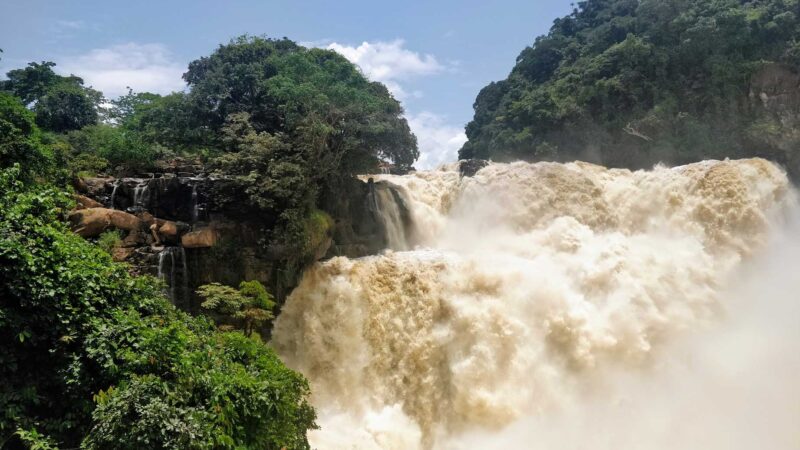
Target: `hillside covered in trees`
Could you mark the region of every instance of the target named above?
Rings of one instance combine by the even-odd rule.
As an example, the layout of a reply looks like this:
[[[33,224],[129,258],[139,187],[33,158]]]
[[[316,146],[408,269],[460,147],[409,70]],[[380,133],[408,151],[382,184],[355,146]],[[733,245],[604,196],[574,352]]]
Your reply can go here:
[[[532,45],[521,52],[508,78],[485,86],[476,98],[474,119],[466,126],[468,141],[459,152],[460,158],[481,158],[505,161],[518,159],[567,161],[578,159],[619,167],[642,168],[658,162],[679,164],[711,158],[763,156],[783,164],[795,178],[800,176],[800,98],[798,94],[800,62],[800,6],[796,0],[591,0],[579,2],[573,13],[555,21],[548,35],[538,37]]]

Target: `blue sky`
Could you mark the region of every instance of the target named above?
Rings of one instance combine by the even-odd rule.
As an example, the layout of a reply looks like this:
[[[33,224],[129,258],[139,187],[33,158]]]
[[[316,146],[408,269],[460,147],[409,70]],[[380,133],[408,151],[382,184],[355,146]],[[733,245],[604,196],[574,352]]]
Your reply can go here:
[[[124,92],[127,85],[138,91],[166,93],[184,88],[180,77],[189,61],[211,53],[218,45],[244,33],[289,38],[305,44],[335,49],[360,66],[368,77],[386,83],[403,104],[412,129],[418,136],[422,156],[417,166],[425,169],[453,159],[464,138],[463,127],[472,118],[472,105],[479,90],[490,81],[505,78],[520,51],[548,30],[553,20],[572,11],[571,0],[531,1],[434,1],[234,1],[214,0],[78,1],[0,0],[0,46],[3,50],[0,74],[31,61],[53,60],[60,71],[74,73],[111,97]]]

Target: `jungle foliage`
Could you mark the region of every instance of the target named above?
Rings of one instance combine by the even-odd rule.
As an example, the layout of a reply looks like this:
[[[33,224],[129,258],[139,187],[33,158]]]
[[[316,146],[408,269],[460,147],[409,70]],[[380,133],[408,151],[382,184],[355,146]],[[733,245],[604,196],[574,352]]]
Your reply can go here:
[[[485,87],[476,98],[474,119],[467,126],[468,141],[460,151],[460,157],[502,160],[587,160],[613,166],[640,168],[660,161],[677,164],[710,158],[764,156],[785,164],[795,176],[800,175],[799,116],[784,113],[800,108],[789,90],[770,107],[759,92],[751,92],[754,74],[771,69],[775,79],[788,78],[790,85],[800,66],[800,7],[797,0],[592,0],[579,2],[572,14],[556,20],[549,33],[521,52],[508,78]]]
[[[302,376],[286,368],[270,348],[240,332],[219,332],[205,317],[194,318],[175,309],[163,295],[161,283],[150,277],[132,277],[124,265],[115,263],[105,251],[68,231],[61,217],[72,206],[68,195],[59,189],[22,180],[19,164],[0,171],[0,341],[0,448],[171,449],[251,448],[256,449],[308,448],[305,431],[314,427],[314,412],[307,400],[309,386]],[[264,299],[251,287],[244,287],[243,295]]]

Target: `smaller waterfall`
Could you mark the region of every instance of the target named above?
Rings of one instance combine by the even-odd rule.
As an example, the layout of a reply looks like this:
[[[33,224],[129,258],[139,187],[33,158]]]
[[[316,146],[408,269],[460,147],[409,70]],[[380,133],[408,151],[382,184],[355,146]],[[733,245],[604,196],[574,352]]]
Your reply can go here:
[[[188,291],[188,271],[185,253],[183,247],[178,246],[176,247],[165,247],[159,254],[157,278],[164,280],[167,285],[166,292],[173,304],[183,300]],[[181,285],[177,286],[180,278]]]
[[[399,200],[392,189],[376,186],[374,193],[374,198],[378,215],[386,234],[388,248],[395,250],[407,250],[410,248],[407,237]]]
[[[146,180],[139,183],[134,189],[134,206],[138,206],[147,209],[147,203],[149,203],[149,180]]]
[[[198,218],[198,200],[197,185],[192,183],[192,187],[191,202],[192,208],[191,219],[192,223],[197,222]]]
[[[181,300],[187,300],[189,296],[189,287],[188,283],[189,281],[187,264],[185,251],[184,247],[180,246],[179,249],[179,254],[182,267],[182,283]],[[188,306],[187,304],[183,306]]]
[[[110,202],[110,205],[111,209],[116,209],[115,202],[117,191],[122,181],[118,180],[117,179],[114,183],[114,187],[112,191]]]

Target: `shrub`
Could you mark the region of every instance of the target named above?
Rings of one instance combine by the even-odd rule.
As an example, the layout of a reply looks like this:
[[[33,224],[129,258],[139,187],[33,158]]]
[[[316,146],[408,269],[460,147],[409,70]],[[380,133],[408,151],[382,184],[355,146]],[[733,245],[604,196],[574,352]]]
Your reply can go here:
[[[122,233],[118,230],[109,230],[104,232],[98,237],[97,241],[97,245],[104,250],[109,253],[116,247],[120,245],[122,240]]]

